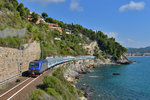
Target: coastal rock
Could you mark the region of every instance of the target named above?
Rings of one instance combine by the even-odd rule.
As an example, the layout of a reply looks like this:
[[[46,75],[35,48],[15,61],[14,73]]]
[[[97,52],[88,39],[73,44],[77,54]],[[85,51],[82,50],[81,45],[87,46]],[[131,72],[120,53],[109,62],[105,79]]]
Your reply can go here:
[[[94,89],[91,88],[89,91],[92,92],[94,92]]]
[[[117,63],[122,64],[128,64],[132,63],[132,62],[128,60],[127,56],[124,54],[117,60]]]
[[[98,43],[95,41],[93,42],[92,42],[89,44],[84,44],[83,48],[86,49],[89,55],[94,55],[96,53],[101,53],[102,51],[98,48],[96,47],[98,47]]]
[[[120,75],[120,73],[113,73],[113,75]]]
[[[88,98],[88,93],[86,91],[84,94],[84,97]]]
[[[80,100],[86,100],[88,99],[84,97],[80,97]]]
[[[82,91],[85,91],[87,89],[85,88],[81,88]]]

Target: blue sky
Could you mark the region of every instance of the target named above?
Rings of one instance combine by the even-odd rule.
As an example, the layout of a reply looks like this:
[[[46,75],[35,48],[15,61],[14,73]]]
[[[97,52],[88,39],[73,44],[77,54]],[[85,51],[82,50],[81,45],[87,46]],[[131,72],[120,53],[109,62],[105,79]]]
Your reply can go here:
[[[141,47],[150,46],[150,0],[19,0],[17,1],[21,2],[32,11],[34,11],[40,14],[43,12],[45,12],[51,17],[58,20],[68,23],[80,24],[87,28],[94,30],[100,30],[111,37],[112,36],[116,38],[116,40],[126,47]]]

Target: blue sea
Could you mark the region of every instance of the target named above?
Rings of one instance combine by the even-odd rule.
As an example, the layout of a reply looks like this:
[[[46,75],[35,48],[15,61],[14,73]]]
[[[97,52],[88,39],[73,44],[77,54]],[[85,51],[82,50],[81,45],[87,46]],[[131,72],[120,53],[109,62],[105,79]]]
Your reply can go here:
[[[76,86],[80,89],[81,88],[85,88],[89,95],[89,98],[92,100],[150,100],[150,57],[133,57],[129,58],[129,59],[137,62],[128,65],[114,66],[100,66],[93,69],[92,68],[92,72],[85,74],[80,77],[79,81]],[[116,76],[112,74],[115,73],[113,72],[120,73],[120,75]]]

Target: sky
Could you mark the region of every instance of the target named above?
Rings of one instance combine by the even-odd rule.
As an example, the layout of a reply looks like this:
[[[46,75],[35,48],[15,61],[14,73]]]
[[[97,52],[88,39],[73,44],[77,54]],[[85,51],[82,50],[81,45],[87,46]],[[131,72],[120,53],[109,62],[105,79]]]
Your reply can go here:
[[[40,14],[43,12],[45,12],[51,17],[60,21],[62,21],[69,24],[73,23],[75,24],[79,24],[86,28],[94,30],[99,30],[103,32],[109,36],[110,37],[114,37],[116,40],[118,42],[124,46],[127,47],[131,47],[138,48],[143,47],[150,46],[150,0],[18,0],[20,4],[21,2],[25,5],[24,6],[29,8],[30,10]]]

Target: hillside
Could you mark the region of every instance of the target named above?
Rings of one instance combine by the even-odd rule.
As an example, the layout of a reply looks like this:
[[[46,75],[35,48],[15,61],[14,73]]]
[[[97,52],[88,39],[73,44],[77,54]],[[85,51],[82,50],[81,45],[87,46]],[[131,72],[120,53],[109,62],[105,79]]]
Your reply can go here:
[[[30,43],[35,40],[39,42],[41,46],[41,49],[42,53],[41,58],[45,58],[47,56],[73,55],[74,56],[85,55],[89,55],[88,51],[88,49],[84,48],[85,45],[89,45],[93,42],[96,41],[98,45],[99,46],[95,46],[95,48],[94,53],[90,54],[90,55],[94,55],[100,58],[103,56],[103,57],[108,58],[106,57],[111,57],[115,60],[116,60],[127,51],[126,48],[125,48],[118,43],[116,42],[114,38],[110,38],[102,32],[100,31],[96,32],[90,29],[84,28],[83,26],[76,24],[77,25],[71,24],[67,24],[61,21],[56,20],[50,17],[48,17],[47,13],[42,13],[42,15],[40,15],[34,12],[31,13],[29,9],[25,7],[22,3],[18,4],[17,0],[1,0],[0,3],[0,30],[1,30],[0,34],[5,32],[7,37],[0,37],[0,45],[1,47],[5,47],[18,48],[23,49],[22,45],[26,43]],[[23,30],[24,28],[24,35],[18,35],[18,30]],[[11,32],[11,36],[9,35]]]
[[[150,55],[150,47],[147,47],[143,48],[128,48],[128,52],[127,53],[131,55],[139,55],[143,56],[146,55]]]

